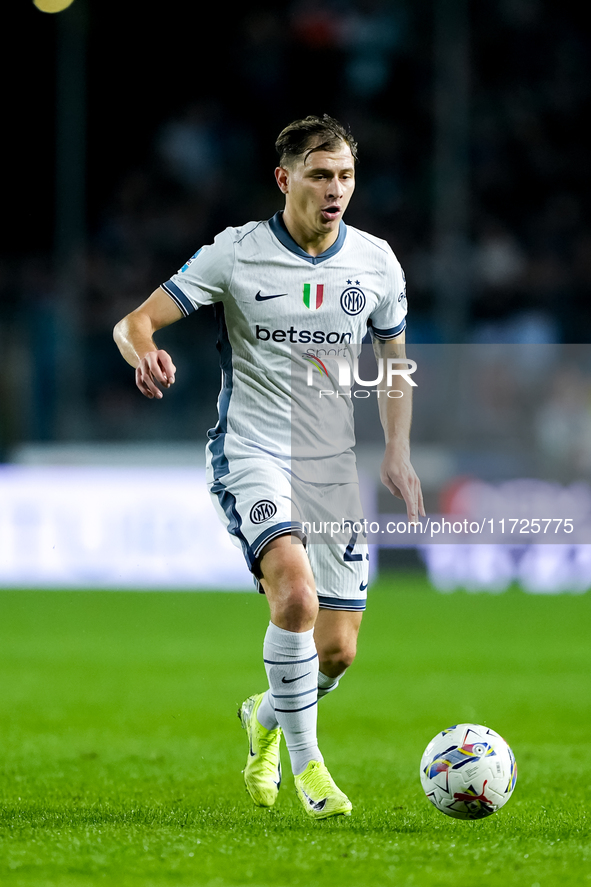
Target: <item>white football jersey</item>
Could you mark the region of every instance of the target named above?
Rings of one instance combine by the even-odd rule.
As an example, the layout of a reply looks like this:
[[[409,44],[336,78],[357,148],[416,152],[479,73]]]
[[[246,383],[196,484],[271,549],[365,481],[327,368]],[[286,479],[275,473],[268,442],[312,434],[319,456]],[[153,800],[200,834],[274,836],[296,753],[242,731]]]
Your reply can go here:
[[[338,239],[326,252],[313,258],[294,242],[283,222],[282,213],[277,213],[272,219],[222,231],[212,245],[204,246],[162,287],[186,316],[203,305],[214,304],[219,324],[218,346],[222,371],[222,387],[218,401],[219,422],[209,433],[209,453],[216,479],[227,473],[228,460],[258,453],[291,460],[293,400],[299,397],[292,389],[294,362],[300,364],[300,376],[308,368],[310,357],[325,358],[357,353],[369,327],[373,336],[386,340],[397,337],[405,328],[406,301],[404,272],[387,242],[340,222]],[[337,456],[349,448],[353,442],[347,432],[352,406],[343,398],[328,398],[321,404],[325,427],[322,451],[324,457]],[[303,402],[300,409],[307,414],[308,406]]]

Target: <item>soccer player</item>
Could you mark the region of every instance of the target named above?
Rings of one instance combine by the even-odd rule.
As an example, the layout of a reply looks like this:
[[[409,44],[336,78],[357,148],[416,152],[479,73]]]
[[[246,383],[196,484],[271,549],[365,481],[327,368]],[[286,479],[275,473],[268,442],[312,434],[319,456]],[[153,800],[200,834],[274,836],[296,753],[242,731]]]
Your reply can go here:
[[[274,174],[286,206],[271,219],[227,228],[115,327],[114,336],[123,357],[135,368],[137,388],[148,398],[160,398],[176,379],[173,358],[154,343],[153,333],[206,305],[213,304],[219,323],[218,347],[222,370],[218,423],[208,434],[207,452],[208,486],[217,511],[243,555],[271,609],[262,652],[270,688],[245,700],[238,714],[250,740],[244,782],[255,804],[268,808],[275,802],[281,780],[279,749],[282,733],[287,743],[297,793],[308,815],[318,819],[351,812],[351,802],[332,780],[316,741],[317,701],[334,689],[354,659],[368,581],[367,545],[356,538],[307,546],[295,488],[304,489],[302,501],[323,502],[345,488],[345,500],[356,510],[359,496],[348,481],[352,454],[348,442],[332,441],[333,450],[303,461],[316,470],[311,482],[291,463],[292,367],[326,356],[335,342],[334,354],[361,340],[370,328],[377,357],[404,358],[406,301],[404,275],[388,243],[344,224],[343,216],[354,190],[357,146],[350,132],[326,114],[295,121],[283,130],[275,143],[280,159]],[[410,522],[424,514],[421,487],[409,457],[410,388],[403,398],[380,398],[379,409],[387,443],[380,477],[392,493],[405,501]]]

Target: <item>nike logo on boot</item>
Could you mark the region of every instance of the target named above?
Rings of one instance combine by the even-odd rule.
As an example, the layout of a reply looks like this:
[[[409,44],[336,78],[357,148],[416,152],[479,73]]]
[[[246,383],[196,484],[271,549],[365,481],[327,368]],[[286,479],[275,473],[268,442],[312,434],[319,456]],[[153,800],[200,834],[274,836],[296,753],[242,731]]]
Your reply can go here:
[[[328,798],[323,799],[317,802],[315,802],[302,788],[302,793],[308,802],[311,808],[317,811],[323,810],[327,802]]]

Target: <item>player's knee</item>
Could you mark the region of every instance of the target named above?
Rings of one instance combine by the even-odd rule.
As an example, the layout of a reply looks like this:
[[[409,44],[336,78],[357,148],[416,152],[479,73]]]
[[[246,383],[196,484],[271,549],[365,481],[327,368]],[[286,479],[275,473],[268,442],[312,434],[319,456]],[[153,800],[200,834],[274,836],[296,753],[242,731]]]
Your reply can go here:
[[[269,584],[264,585],[270,605],[272,623],[287,630],[297,632],[308,630],[312,628],[315,622],[318,611],[318,600],[315,588],[304,578],[295,578],[291,577],[289,582],[281,583],[277,588]]]
[[[318,611],[318,600],[313,577],[307,556],[301,544],[294,545],[289,537],[281,537],[269,544],[265,549],[260,563],[261,583],[269,601],[272,622],[287,630],[298,632],[308,630],[313,627]]]
[[[304,580],[293,582],[287,594],[283,595],[277,606],[281,613],[282,622],[290,626],[288,630],[297,631],[308,630],[314,624],[318,610],[318,601],[315,589]]]

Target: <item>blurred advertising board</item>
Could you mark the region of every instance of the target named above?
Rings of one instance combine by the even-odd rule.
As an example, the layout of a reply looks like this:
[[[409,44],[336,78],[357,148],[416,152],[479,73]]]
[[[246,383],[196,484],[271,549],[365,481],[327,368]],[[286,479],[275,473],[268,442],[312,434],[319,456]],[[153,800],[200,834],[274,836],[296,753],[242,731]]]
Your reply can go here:
[[[214,512],[205,483],[205,469],[153,467],[58,466],[4,465],[0,467],[0,587],[62,588],[221,589],[255,590],[240,549],[234,547]]]

